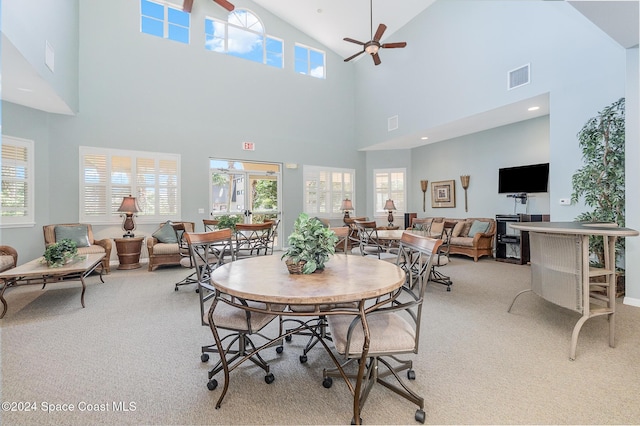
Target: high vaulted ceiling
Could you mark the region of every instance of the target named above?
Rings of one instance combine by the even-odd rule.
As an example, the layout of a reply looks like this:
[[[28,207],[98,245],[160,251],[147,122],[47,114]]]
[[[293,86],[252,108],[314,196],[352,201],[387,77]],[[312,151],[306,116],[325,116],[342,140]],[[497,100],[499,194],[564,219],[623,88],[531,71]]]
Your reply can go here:
[[[380,22],[388,26],[382,42],[407,41],[409,49],[412,40],[395,40],[393,36],[395,32],[433,4],[437,0],[372,0],[372,19],[369,0],[252,0],[257,4],[310,36],[331,50],[345,58],[356,52],[359,46],[343,41],[344,36],[367,42],[371,36],[371,25],[374,30]],[[68,107],[3,35],[2,40],[2,99],[18,104],[54,113],[73,114]],[[571,0],[567,1],[625,49],[639,44],[639,0],[609,0]],[[431,134],[430,143],[530,118],[531,114],[522,106],[523,102],[486,112],[434,129],[425,129],[425,133]],[[405,138],[401,140],[389,141],[376,149],[410,148],[427,142],[416,142],[416,138]],[[548,114],[548,96],[538,96],[534,101],[541,103],[538,115]],[[243,0],[232,1],[238,8],[247,6]],[[199,3],[212,0],[194,0],[194,10],[198,8]],[[382,66],[393,66],[393,61],[387,60]],[[176,4],[182,5],[182,0],[166,0]],[[509,117],[509,122],[505,122],[505,117]],[[481,122],[484,129],[478,127]],[[353,66],[349,63],[343,66]]]

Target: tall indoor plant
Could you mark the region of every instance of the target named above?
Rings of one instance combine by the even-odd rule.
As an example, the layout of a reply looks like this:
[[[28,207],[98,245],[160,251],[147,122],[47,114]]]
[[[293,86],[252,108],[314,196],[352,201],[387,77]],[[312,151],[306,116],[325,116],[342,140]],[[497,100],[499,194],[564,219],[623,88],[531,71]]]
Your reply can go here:
[[[572,177],[572,184],[573,188],[572,201],[576,202],[583,196],[584,203],[593,210],[579,214],[575,220],[593,222],[613,222],[622,227],[625,223],[625,98],[621,98],[599,112],[596,116],[589,119],[578,134],[578,138],[584,164]],[[604,251],[602,238],[592,238],[590,240],[590,252],[596,255],[600,264],[604,264]],[[624,246],[624,239],[620,238],[616,242],[618,252],[621,253]]]
[[[282,256],[282,259],[287,258],[287,262],[290,272],[294,273],[298,272],[297,268],[304,274],[310,274],[318,270],[324,269],[325,263],[329,260],[329,256],[335,253],[335,248],[338,238],[332,230],[324,226],[322,222],[316,218],[310,218],[306,213],[301,213],[296,220],[293,231],[288,238],[288,247]]]

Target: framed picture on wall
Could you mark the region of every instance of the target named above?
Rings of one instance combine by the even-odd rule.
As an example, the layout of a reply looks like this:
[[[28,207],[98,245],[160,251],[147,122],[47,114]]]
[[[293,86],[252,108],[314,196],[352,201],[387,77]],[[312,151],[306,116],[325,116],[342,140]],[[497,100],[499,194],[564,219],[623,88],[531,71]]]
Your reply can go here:
[[[431,182],[432,208],[455,208],[455,180],[448,180],[446,181]]]

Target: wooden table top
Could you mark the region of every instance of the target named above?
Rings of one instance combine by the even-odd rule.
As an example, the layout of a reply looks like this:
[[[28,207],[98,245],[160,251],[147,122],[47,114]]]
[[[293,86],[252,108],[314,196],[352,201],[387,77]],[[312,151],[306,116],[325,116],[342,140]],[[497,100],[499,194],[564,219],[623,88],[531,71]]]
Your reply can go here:
[[[335,254],[327,262],[323,271],[310,274],[290,274],[284,261],[278,255],[258,256],[228,263],[216,269],[212,274],[211,279],[214,286],[224,293],[245,299],[268,303],[285,304],[321,304],[351,302],[374,298],[391,292],[402,286],[405,280],[405,272],[394,264],[369,257]]]
[[[74,261],[59,267],[48,267],[43,261],[43,257],[38,258],[16,267],[0,273],[0,279],[23,277],[35,277],[72,274],[86,271],[94,266],[104,258],[104,253],[80,255]]]
[[[600,235],[624,237],[629,236],[635,236],[640,235],[638,231],[633,229],[618,227],[614,225],[601,223],[569,222],[520,222],[516,223],[509,223],[509,226],[515,229],[524,231],[565,234],[588,235]]]

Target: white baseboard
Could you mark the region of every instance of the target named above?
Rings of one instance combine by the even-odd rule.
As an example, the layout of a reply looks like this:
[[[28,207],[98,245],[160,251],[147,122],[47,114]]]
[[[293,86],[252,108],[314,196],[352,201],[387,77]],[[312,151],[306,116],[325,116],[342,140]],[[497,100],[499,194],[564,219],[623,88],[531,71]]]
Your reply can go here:
[[[638,307],[640,307],[640,299],[627,297],[625,296],[623,300],[623,304]]]

